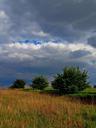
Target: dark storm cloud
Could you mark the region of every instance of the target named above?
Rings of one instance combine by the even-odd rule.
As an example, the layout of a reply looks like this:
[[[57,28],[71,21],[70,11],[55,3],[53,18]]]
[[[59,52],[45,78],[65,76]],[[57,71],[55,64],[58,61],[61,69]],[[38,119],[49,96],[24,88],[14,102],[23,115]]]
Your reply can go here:
[[[77,39],[82,36],[83,36],[84,32],[92,30],[94,30],[96,27],[95,20],[96,22],[96,1],[92,0],[85,0],[79,1],[73,0],[69,1],[71,0],[52,0],[46,1],[48,0],[41,0],[39,3],[38,0],[33,0],[37,11],[38,11],[40,18],[39,17],[39,22],[43,29],[45,31],[57,36],[60,35],[58,36],[64,37],[71,40],[76,38]],[[28,0],[30,1],[32,0]]]
[[[27,0],[15,0],[17,1],[11,0],[5,0],[4,4],[6,5],[5,11],[10,18],[11,19],[11,23],[10,32],[13,37],[20,35],[22,37],[31,37],[32,35],[32,33],[31,32],[34,24],[31,23],[36,22],[39,26],[44,32],[49,33],[54,36],[55,36],[71,41],[79,39],[82,37],[82,38],[86,35],[88,31],[94,31],[92,30],[96,29],[96,1],[94,0],[70,0]]]
[[[88,39],[88,44],[94,47],[96,47],[96,36],[94,36]]]
[[[75,51],[70,53],[70,57],[77,58],[83,57],[88,55],[91,54],[89,51],[79,50],[77,51]]]
[[[43,38],[47,37],[47,34],[43,32],[43,31],[40,26],[36,20],[35,16],[36,17],[37,17],[36,10],[35,10],[33,5],[31,5],[33,4],[26,1],[20,0],[14,1],[12,0],[8,1],[10,0],[5,0],[1,2],[0,8],[0,12],[3,12],[4,15],[0,15],[0,27],[4,28],[1,30],[0,31],[0,42],[9,42],[13,40],[25,39],[38,38],[38,39],[43,37]],[[1,21],[2,19],[2,23]]]
[[[95,64],[96,56],[96,46],[95,42],[96,38],[92,36],[96,33],[96,0],[4,0],[0,1],[0,72],[1,70],[0,79],[2,79],[1,84],[4,79],[12,81],[18,78],[23,78],[27,80],[32,79],[36,75],[41,74],[45,74],[49,78],[66,66],[73,65],[88,69],[93,78],[91,79],[96,79],[92,74],[94,69],[94,73],[95,75],[96,63]],[[29,40],[35,38],[38,40],[41,40],[42,43],[40,43],[37,45],[29,41],[28,43],[22,41],[23,40]],[[1,45],[2,41],[6,45]],[[22,43],[18,42],[20,39]],[[52,42],[51,40],[58,40]],[[13,44],[12,40],[15,40]],[[43,41],[48,39],[48,41]]]

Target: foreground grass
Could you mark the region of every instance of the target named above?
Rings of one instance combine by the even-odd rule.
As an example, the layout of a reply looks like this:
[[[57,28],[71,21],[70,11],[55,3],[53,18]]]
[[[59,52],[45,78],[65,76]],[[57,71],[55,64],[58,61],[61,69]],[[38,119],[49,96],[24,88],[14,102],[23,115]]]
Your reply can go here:
[[[35,92],[15,90],[0,90],[0,128],[46,128],[44,127],[49,128],[96,128],[96,106],[94,105],[86,105],[79,102],[81,101],[76,101],[63,96],[52,96],[45,94],[40,94],[39,92]]]

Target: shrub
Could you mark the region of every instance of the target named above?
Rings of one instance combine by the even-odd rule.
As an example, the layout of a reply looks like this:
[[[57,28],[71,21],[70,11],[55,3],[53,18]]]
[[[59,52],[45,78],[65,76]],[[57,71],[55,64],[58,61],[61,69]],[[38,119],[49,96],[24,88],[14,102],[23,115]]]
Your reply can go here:
[[[66,93],[64,94],[69,93],[73,93],[84,90],[84,89],[88,87],[88,85],[89,85],[87,81],[88,77],[88,75],[86,71],[84,70],[82,71],[78,68],[80,67],[66,67],[65,69],[64,67],[63,73],[59,74],[57,74],[54,81],[52,81],[52,85],[54,89],[58,89],[60,92],[61,93]]]
[[[24,80],[18,79],[17,79],[10,88],[24,88],[25,84],[26,84]]]
[[[37,89],[42,90],[46,87],[48,86],[48,81],[45,77],[41,76],[37,76],[39,77],[35,77],[32,82],[32,85],[33,89]]]

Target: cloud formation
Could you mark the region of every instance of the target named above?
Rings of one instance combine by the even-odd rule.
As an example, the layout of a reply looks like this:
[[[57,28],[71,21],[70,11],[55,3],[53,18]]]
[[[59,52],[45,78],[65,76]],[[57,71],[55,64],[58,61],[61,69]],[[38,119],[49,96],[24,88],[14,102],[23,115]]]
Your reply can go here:
[[[9,29],[8,28],[9,33],[8,37],[13,38],[19,39],[26,38],[49,38],[49,34],[50,35],[54,37],[63,38],[64,40],[68,40],[72,42],[73,40],[77,41],[76,40],[84,39],[89,33],[95,33],[96,25],[95,23],[96,19],[96,1],[94,0],[70,0],[48,0],[39,0],[41,1],[35,0],[19,0],[15,1],[11,0],[5,0],[1,2],[1,7],[0,5],[1,11],[2,12],[7,16],[6,22],[10,22],[9,23],[4,23],[3,27],[4,26],[8,25]],[[4,32],[8,30],[3,30]]]
[[[51,79],[53,75],[64,68],[64,66],[73,65],[79,66],[82,68],[87,68],[91,66],[95,68],[96,64],[94,60],[96,60],[96,49],[89,45],[86,45],[82,43],[70,43],[70,44],[62,42],[55,43],[53,42],[46,42],[39,44],[25,43],[21,43],[17,42],[16,43],[2,44],[0,48],[0,57],[1,55],[0,63],[2,64],[1,67],[1,69],[3,65],[3,69],[1,71],[3,75],[7,77],[6,74],[14,79],[17,77],[18,78],[23,78],[23,76],[26,80],[31,79],[31,77],[39,74],[43,74],[44,73],[47,77],[48,75],[50,80]],[[1,75],[0,75],[1,78],[3,76]]]
[[[22,43],[16,42],[15,43],[3,44],[1,45],[0,50],[0,54],[2,57],[3,60],[5,57],[5,61],[7,59],[12,59],[12,58],[16,60],[17,62],[17,59],[21,61],[29,60],[34,62],[34,64],[36,60],[37,62],[39,58],[40,59],[42,60],[44,58],[47,60],[53,58],[51,59],[56,59],[56,60],[60,59],[61,56],[61,61],[65,60],[64,59],[64,57],[71,60],[70,56],[71,56],[73,60],[74,59],[78,57],[78,58],[82,58],[88,56],[86,57],[91,56],[92,56],[96,54],[96,49],[87,44],[88,45],[81,43],[74,43],[76,42],[68,44],[66,41],[66,43],[60,42],[56,43],[52,42],[46,42],[48,43],[44,42],[39,44],[26,43]]]
[[[61,70],[64,66],[69,65],[74,65],[79,66],[88,70],[91,77],[91,82],[95,83],[96,65],[96,0],[59,0],[20,0],[2,0],[0,3],[0,67],[1,75],[0,73],[1,85],[5,81],[11,81],[17,78],[24,78],[28,80],[38,74],[45,74],[50,79],[50,77]]]

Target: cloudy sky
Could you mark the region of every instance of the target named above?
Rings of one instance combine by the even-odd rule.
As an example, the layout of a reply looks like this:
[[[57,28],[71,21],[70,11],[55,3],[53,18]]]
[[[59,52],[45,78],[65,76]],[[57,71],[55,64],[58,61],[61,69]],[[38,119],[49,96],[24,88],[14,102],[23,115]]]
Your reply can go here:
[[[90,82],[94,84],[96,83],[96,0],[0,0],[0,86],[4,85],[8,85],[12,83],[16,79],[24,79],[29,82],[33,77],[38,75],[43,74],[51,80],[53,75],[59,72],[66,66],[74,65],[76,66],[80,66],[80,68],[88,70],[90,78]]]

